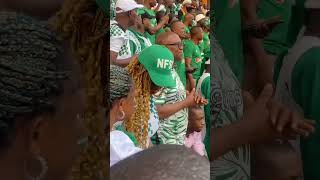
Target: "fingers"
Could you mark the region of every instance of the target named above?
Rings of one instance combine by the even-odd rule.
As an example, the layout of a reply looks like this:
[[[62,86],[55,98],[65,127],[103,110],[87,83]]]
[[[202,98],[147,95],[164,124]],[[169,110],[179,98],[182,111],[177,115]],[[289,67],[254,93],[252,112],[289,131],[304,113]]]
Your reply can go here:
[[[259,104],[261,104],[265,105],[271,98],[273,94],[273,88],[272,84],[267,84],[262,91],[257,99],[257,101],[255,101]]]
[[[310,120],[300,120],[302,121],[298,123],[297,128],[299,130],[304,131],[305,135],[304,133],[304,136],[308,136],[313,133],[314,133],[315,129],[315,122]]]
[[[285,127],[286,126],[292,121],[292,117],[291,113],[292,114],[288,109],[282,108],[282,109],[279,114],[279,120],[278,118],[276,127],[277,131],[281,133]]]
[[[245,91],[243,93],[243,100],[245,109],[246,109],[254,104],[254,102],[255,102],[253,97],[249,92]]]
[[[279,103],[272,101],[269,104],[269,108],[271,123],[272,121],[273,126],[276,126],[278,117],[279,116],[281,111],[281,107]]]

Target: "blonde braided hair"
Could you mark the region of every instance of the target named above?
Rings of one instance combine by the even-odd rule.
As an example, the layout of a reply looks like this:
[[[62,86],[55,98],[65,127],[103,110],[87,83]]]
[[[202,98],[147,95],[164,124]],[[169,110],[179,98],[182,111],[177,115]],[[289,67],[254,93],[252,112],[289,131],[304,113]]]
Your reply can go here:
[[[134,82],[135,91],[136,110],[133,115],[129,121],[125,121],[124,125],[127,131],[133,133],[137,139],[138,143],[141,148],[146,148],[147,143],[148,139],[148,123],[150,115],[150,99],[151,81],[150,77],[147,71],[143,66],[143,65],[139,63],[138,58],[133,59],[127,68],[129,73],[132,77]]]
[[[102,112],[103,103],[103,99],[108,99],[107,94],[104,94],[103,89],[108,89],[106,86],[106,79],[102,79],[108,77],[109,71],[107,57],[106,58],[109,41],[107,39],[108,20],[101,9],[100,10],[94,0],[66,0],[63,8],[59,11],[54,19],[53,24],[57,31],[60,32],[64,39],[68,40],[72,49],[80,58],[79,59],[85,79],[87,99],[85,119],[87,128],[89,132],[89,143],[87,149],[82,154],[78,164],[74,166],[73,177],[74,180],[84,180],[103,179],[108,176],[108,171],[109,167],[108,160],[108,152],[109,148],[106,142],[109,139],[103,128],[104,124]]]

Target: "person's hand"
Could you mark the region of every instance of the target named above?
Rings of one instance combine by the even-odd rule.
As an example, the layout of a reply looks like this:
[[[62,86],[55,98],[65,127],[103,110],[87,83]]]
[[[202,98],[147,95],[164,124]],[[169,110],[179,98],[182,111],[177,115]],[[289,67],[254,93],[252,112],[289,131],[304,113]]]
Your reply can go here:
[[[251,135],[247,136],[253,139],[247,140],[251,143],[254,142],[258,142],[266,140],[271,140],[277,138],[278,135],[276,131],[272,126],[272,124],[270,120],[270,115],[269,111],[267,107],[267,104],[270,100],[273,94],[273,88],[271,84],[267,84],[264,88],[257,99],[255,100],[251,94],[247,92],[243,93],[244,106],[244,110],[243,123],[246,123],[245,128],[247,128],[246,132],[250,134]]]
[[[208,100],[207,100],[202,96],[198,93],[195,93],[195,95],[194,99],[197,105],[204,106],[202,105],[207,105],[208,104]]]
[[[284,137],[289,138],[295,138],[296,135],[300,135],[306,137],[315,132],[315,123],[314,121],[303,118],[299,113],[291,111],[289,109],[278,102],[274,100],[272,100],[268,103],[268,107],[270,114],[270,118],[273,126],[276,130],[276,131],[284,136]]]
[[[190,67],[186,67],[186,72],[187,74],[191,74],[195,72],[197,69],[198,68]]]

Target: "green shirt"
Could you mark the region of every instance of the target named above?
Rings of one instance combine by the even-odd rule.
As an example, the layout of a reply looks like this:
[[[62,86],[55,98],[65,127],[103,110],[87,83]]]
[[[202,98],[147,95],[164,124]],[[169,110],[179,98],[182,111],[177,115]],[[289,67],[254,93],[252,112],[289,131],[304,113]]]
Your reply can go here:
[[[184,58],[180,61],[175,61],[175,69],[179,76],[181,81],[184,86],[185,88],[186,86],[186,81],[187,83],[186,76],[186,71],[185,64],[185,60]]]
[[[156,12],[154,10],[146,8],[143,8],[143,10],[151,16],[155,17],[151,19],[150,20],[151,26],[153,27],[157,26],[157,22],[155,16],[156,18]],[[156,36],[154,33],[153,35],[146,31],[145,34],[146,37],[150,40],[152,44],[155,44],[156,40]]]
[[[262,19],[267,19],[276,16],[280,16],[284,23],[277,25],[273,30],[264,40],[264,48],[268,54],[280,55],[287,52],[288,48],[287,40],[287,36],[291,14],[291,6],[292,8],[291,0],[286,0],[282,3],[280,3],[276,0],[261,0],[260,3],[260,8],[257,13],[259,18]]]
[[[292,83],[291,87],[293,96],[296,102],[302,107],[304,112],[305,118],[312,119],[316,121],[316,130],[314,135],[309,138],[305,139],[301,139],[301,150],[303,163],[304,177],[305,180],[313,180],[320,179],[320,172],[319,170],[320,164],[320,113],[319,109],[320,105],[320,60],[319,62],[320,54],[320,46],[309,50],[300,58],[294,67],[292,74]]]
[[[228,60],[232,70],[240,82],[242,84],[244,73],[244,61],[243,46],[242,37],[241,18],[240,5],[239,0],[232,0],[235,2],[233,7],[230,7],[230,0],[214,0],[214,4],[215,22],[215,35],[217,39],[221,45],[224,51],[225,55]]]
[[[191,58],[191,67],[197,68],[197,69],[193,74],[193,78],[197,80],[198,79],[200,78],[201,74],[201,66],[202,62],[201,57],[201,52],[199,46],[195,44],[192,40],[185,40],[184,43],[184,48],[183,50],[185,59],[186,58]]]
[[[224,127],[242,119],[243,115],[243,110],[242,91],[239,83],[236,77],[233,73],[225,56],[222,49],[216,41],[211,42],[213,50],[211,65],[212,78],[210,87],[211,89],[211,126],[214,128],[211,132],[211,139],[213,135],[214,137],[215,129]],[[250,149],[248,145],[244,145],[225,154],[211,163],[210,170],[211,177],[216,180],[250,180]]]

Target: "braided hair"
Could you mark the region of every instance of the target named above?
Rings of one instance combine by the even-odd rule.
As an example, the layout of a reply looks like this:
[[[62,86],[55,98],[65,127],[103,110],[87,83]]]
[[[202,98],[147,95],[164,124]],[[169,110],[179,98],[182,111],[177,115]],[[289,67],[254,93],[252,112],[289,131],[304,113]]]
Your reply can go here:
[[[132,83],[131,77],[126,69],[123,68],[115,65],[110,65],[110,91],[109,89],[110,95],[110,101],[109,99],[110,106],[117,100],[123,97],[125,97],[129,94]]]
[[[133,79],[136,93],[135,97],[136,103],[136,109],[133,115],[129,121],[124,121],[124,125],[127,131],[134,134],[141,148],[146,148],[148,137],[148,123],[150,115],[150,93],[152,85],[150,77],[147,71],[143,66],[143,65],[139,63],[138,58],[134,58],[136,59],[132,60],[128,67],[127,67],[129,72]]]
[[[56,102],[53,100],[62,93],[63,89],[61,81],[68,78],[67,73],[58,68],[66,66],[57,61],[57,57],[61,55],[62,49],[56,34],[49,30],[48,26],[39,22],[33,18],[12,12],[0,12],[0,150],[3,150],[10,146],[10,138],[13,134],[14,126],[18,117],[22,117],[32,116],[29,118],[25,118],[25,120],[44,112],[54,112]]]
[[[86,99],[87,104],[85,118],[86,126],[89,132],[89,140],[87,148],[82,154],[79,162],[74,166],[73,175],[73,180],[84,180],[101,179],[101,177],[107,177],[109,166],[107,156],[109,148],[107,143],[109,131],[102,128],[105,124],[104,118],[102,115],[103,105],[107,111],[106,114],[109,114],[110,108],[106,102],[109,98],[108,93],[109,88],[107,83],[109,75],[110,68],[108,67],[109,63],[109,59],[107,57],[107,51],[109,44],[109,42],[107,38],[109,21],[107,16],[109,16],[109,12],[106,12],[105,8],[98,6],[95,0],[65,0],[63,7],[57,14],[52,23],[53,23],[57,31],[61,33],[64,39],[68,40],[73,51],[76,54],[80,57],[79,62],[85,77],[85,81],[87,100]]]

